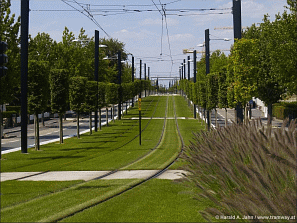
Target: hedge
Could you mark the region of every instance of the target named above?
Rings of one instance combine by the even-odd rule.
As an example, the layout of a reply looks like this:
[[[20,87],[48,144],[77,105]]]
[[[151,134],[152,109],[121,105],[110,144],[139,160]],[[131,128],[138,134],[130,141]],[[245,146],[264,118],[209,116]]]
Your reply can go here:
[[[18,113],[15,111],[5,111],[7,112],[2,112],[2,118],[11,118],[12,116],[13,115]]]
[[[273,105],[273,116],[279,119],[283,120],[290,117],[291,118],[296,119],[297,117],[297,102],[290,102],[292,103],[285,102],[281,102],[283,103],[278,103]]]
[[[13,114],[20,114],[21,112],[21,106],[6,106],[6,110],[7,112],[11,111],[16,112]]]

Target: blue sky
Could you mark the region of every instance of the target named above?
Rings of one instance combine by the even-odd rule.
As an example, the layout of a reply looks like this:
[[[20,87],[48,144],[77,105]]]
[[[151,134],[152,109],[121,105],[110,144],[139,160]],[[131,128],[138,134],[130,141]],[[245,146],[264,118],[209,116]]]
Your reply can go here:
[[[210,50],[212,51],[217,49],[228,50],[233,42],[233,29],[220,29],[223,27],[233,27],[233,18],[231,12],[232,0],[114,0],[70,0],[66,1],[58,0],[30,0],[30,20],[29,32],[33,37],[39,32],[47,32],[55,41],[60,41],[65,25],[77,36],[82,27],[86,30],[86,34],[91,37],[96,29],[100,31],[100,37],[108,37],[95,23],[78,11],[73,10],[73,7],[83,10],[76,2],[83,3],[86,10],[91,12],[97,22],[109,36],[125,43],[125,48],[128,53],[132,53],[135,57],[135,61],[139,64],[140,59],[150,67],[151,76],[168,76],[172,77],[179,76],[178,69],[183,60],[189,55],[192,57],[192,54],[183,54],[183,49],[195,49],[200,52],[203,48],[196,46],[203,43],[205,29],[210,29],[210,39],[225,38],[231,38],[229,42],[213,40],[210,44]],[[242,0],[242,25],[243,27],[262,22],[264,14],[269,14],[274,21],[274,15],[285,10],[286,0]],[[12,13],[20,15],[20,0],[11,0],[12,6]],[[166,13],[166,21],[163,15],[163,27],[161,14],[157,9],[162,10],[162,3]],[[74,11],[42,11],[44,10],[72,10]],[[160,83],[168,86],[168,81],[161,81]],[[214,10],[197,11],[202,9],[216,9]],[[139,73],[139,68],[137,71],[137,78]],[[199,59],[201,54],[197,54]]]

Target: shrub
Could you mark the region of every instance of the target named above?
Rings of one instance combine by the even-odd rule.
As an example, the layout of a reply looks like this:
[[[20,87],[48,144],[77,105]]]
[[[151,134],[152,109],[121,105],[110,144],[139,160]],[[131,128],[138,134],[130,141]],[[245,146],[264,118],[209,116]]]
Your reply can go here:
[[[214,202],[214,205],[203,211],[202,214],[206,220],[211,221],[215,215],[256,216],[291,216],[296,215],[296,157],[297,140],[296,123],[292,121],[287,131],[285,128],[286,122],[282,128],[272,130],[272,128],[265,129],[259,121],[243,125],[233,125],[227,128],[223,128],[206,132],[199,132],[194,134],[193,140],[186,150],[184,157],[189,163],[185,169],[193,174],[187,176],[187,179],[193,183],[199,192],[195,193],[195,198],[208,198]],[[256,219],[257,223],[263,220]]]
[[[290,117],[294,119],[296,119],[297,117],[297,103],[295,102],[288,103],[282,102],[283,103],[278,103],[273,105],[273,116],[279,119],[281,119],[283,120]]]
[[[6,110],[7,112],[10,111],[16,112],[13,114],[20,114],[21,112],[21,106],[6,106]]]
[[[12,116],[13,115],[18,113],[15,111],[5,111],[7,112],[2,112],[2,118],[11,118]]]

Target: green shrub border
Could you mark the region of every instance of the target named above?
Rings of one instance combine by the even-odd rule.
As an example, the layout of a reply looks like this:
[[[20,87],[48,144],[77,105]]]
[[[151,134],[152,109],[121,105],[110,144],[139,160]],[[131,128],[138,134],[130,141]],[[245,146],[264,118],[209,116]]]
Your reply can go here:
[[[280,102],[282,103],[277,103],[273,105],[273,116],[279,119],[283,120],[287,118],[296,119],[297,117],[297,102]]]
[[[15,111],[6,111],[2,113],[2,118],[12,118],[10,117],[14,114],[17,114],[17,112]]]
[[[6,112],[8,112],[13,111],[15,115],[16,114],[20,114],[21,112],[21,106],[6,106]]]

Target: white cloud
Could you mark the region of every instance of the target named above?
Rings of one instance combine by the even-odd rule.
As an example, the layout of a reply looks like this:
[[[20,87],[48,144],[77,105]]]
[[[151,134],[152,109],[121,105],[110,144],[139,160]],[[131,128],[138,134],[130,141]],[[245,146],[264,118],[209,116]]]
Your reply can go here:
[[[179,34],[171,35],[170,37],[170,41],[175,42],[180,41],[184,42],[182,41],[189,41],[194,39],[196,37],[192,34],[188,33],[182,33],[184,34]]]
[[[162,24],[162,19],[160,18],[154,18],[156,19],[150,18],[148,18],[138,23],[141,24],[139,25],[146,26],[158,25],[161,26]],[[166,21],[167,21],[167,25],[170,26],[177,26],[179,23],[179,21],[175,19],[169,18],[167,18]],[[164,26],[166,24],[164,18],[163,22]]]

